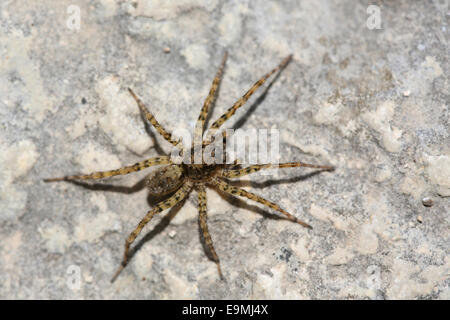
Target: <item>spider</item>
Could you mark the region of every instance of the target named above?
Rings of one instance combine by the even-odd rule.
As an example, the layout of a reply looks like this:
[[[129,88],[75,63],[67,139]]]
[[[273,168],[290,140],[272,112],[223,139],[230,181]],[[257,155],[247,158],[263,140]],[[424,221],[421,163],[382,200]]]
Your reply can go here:
[[[232,164],[222,163],[206,164],[202,157],[201,164],[174,163],[169,156],[160,156],[141,161],[132,165],[109,171],[94,172],[86,175],[73,175],[56,178],[44,179],[45,182],[86,180],[93,179],[101,179],[118,175],[124,175],[154,166],[165,166],[145,177],[145,183],[151,195],[159,196],[164,195],[171,196],[160,202],[146,214],[126,239],[122,262],[111,280],[113,282],[127,264],[129,259],[130,247],[146,225],[156,214],[173,207],[185,199],[194,188],[198,194],[198,201],[199,223],[206,246],[210,252],[212,259],[216,264],[220,278],[224,279],[221,269],[219,258],[214,248],[212,239],[208,230],[207,219],[207,201],[205,187],[211,187],[226,194],[246,198],[259,203],[283,214],[286,219],[308,228],[312,228],[309,224],[299,219],[276,204],[255,194],[230,184],[228,179],[237,178],[257,172],[264,169],[278,168],[306,167],[332,171],[335,167],[326,165],[318,165],[299,162],[294,162],[274,164],[258,164],[244,167],[236,161]],[[194,129],[194,141],[201,141],[200,150],[202,151],[215,140],[213,136],[207,134],[203,139],[206,119],[210,108],[215,100],[218,87],[221,81],[227,58],[226,51],[214,78],[208,95],[204,102]],[[242,107],[257,89],[264,84],[269,77],[282,70],[290,62],[292,54],[283,59],[279,65],[259,79],[242,97],[209,127],[208,133],[215,132]],[[162,137],[179,150],[181,155],[185,152],[180,139],[174,138],[156,119],[132,89],[127,89],[136,102],[142,113]],[[227,137],[226,131],[222,131],[222,142],[225,146]],[[194,142],[190,150],[192,156]]]

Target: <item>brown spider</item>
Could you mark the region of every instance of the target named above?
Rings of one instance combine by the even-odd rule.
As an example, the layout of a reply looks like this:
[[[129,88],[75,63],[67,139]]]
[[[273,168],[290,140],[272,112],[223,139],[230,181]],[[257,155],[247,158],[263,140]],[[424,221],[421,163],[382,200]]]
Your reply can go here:
[[[207,204],[205,186],[212,187],[232,196],[241,196],[260,203],[281,213],[289,220],[300,224],[305,227],[312,228],[311,226],[292,215],[274,203],[248,191],[229,184],[226,178],[238,178],[268,168],[306,167],[328,170],[334,170],[332,166],[310,164],[297,162],[274,164],[263,164],[253,165],[243,168],[235,162],[233,164],[205,163],[203,159],[201,164],[177,164],[168,156],[161,156],[142,161],[132,165],[109,171],[96,172],[85,175],[74,175],[57,178],[45,179],[44,182],[99,179],[119,175],[124,175],[142,170],[149,167],[159,165],[167,165],[162,168],[146,176],[146,184],[150,194],[155,195],[173,194],[165,200],[160,202],[146,214],[126,240],[123,259],[121,264],[111,281],[115,279],[127,264],[130,246],[135,240],[147,223],[152,219],[154,215],[172,207],[187,197],[191,190],[195,188],[198,193],[199,222],[205,242],[218,269],[219,276],[223,279],[218,256],[215,251],[211,237],[208,230],[207,221]],[[203,140],[205,121],[210,107],[215,99],[217,90],[220,83],[227,58],[226,52],[213,81],[211,88],[202,108],[195,126],[194,136],[197,140],[193,141],[202,141],[199,150],[203,150],[214,141],[211,135]],[[289,55],[275,68],[260,79],[230,108],[210,126],[211,132],[217,131],[227,119],[233,116],[237,109],[244,105],[254,92],[272,75],[284,68],[293,56]],[[164,138],[183,153],[184,151],[180,144],[180,139],[174,139],[170,133],[166,131],[132,90],[128,89],[146,118]],[[225,145],[227,136],[223,130],[223,144]],[[193,146],[190,151],[192,156]]]

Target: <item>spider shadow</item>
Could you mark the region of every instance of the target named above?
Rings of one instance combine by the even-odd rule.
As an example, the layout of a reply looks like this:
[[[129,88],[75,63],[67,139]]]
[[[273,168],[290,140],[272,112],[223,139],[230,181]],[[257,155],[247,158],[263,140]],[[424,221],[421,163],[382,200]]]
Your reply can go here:
[[[292,183],[304,181],[317,175],[321,173],[330,170],[316,170],[309,173],[302,175],[289,178],[273,179],[268,180],[260,182],[256,182],[251,180],[227,180],[228,183],[237,187],[248,187],[260,189],[276,185]]]
[[[159,234],[165,230],[173,219],[181,209],[188,197],[181,201],[169,210],[157,224],[138,241],[134,247],[130,250],[127,265],[134,256],[142,247],[146,243],[150,241]]]
[[[265,99],[268,93],[273,85],[277,80],[280,76],[284,69],[290,64],[292,60],[291,60],[283,66],[276,74],[273,79],[269,82],[267,86],[264,90],[239,119],[235,123],[232,127],[233,130],[236,130],[244,125],[247,120],[256,109]],[[216,106],[216,102],[219,96],[220,92],[221,80],[219,86],[216,91],[216,95],[210,107],[205,123],[208,123],[215,107]],[[224,71],[225,74],[225,68]]]
[[[222,72],[222,76],[219,82],[215,92],[216,92],[214,98],[213,96],[213,101],[212,101],[205,119],[205,127],[206,127],[210,120],[216,105],[216,103],[218,99],[220,94],[220,90],[222,83],[223,77],[225,73],[227,65],[225,64]],[[209,97],[209,93],[208,91],[208,95]]]
[[[181,201],[169,210],[157,224],[147,233],[130,249],[127,262],[120,271],[119,275],[129,263],[136,253],[136,252],[140,250],[145,243],[151,240],[166,229],[172,220],[183,206],[187,198]],[[89,183],[77,181],[67,181],[69,182],[87,189],[89,190],[125,193],[125,194],[129,194],[140,191],[145,188],[145,184],[146,176],[131,186],[119,186],[110,184],[98,183]],[[174,194],[170,193],[162,196],[156,196],[149,194],[147,197],[147,201],[151,208],[155,207],[156,204],[168,198]],[[118,274],[113,278],[113,282],[117,278]]]
[[[250,106],[246,112],[239,118],[231,128],[234,132],[245,124],[245,123],[251,115],[256,109],[265,99],[269,91],[273,85],[277,80],[281,74],[284,69],[289,65],[290,61],[280,69],[275,76],[269,83],[262,93],[258,97]],[[217,96],[216,98],[211,106],[210,111],[208,114],[206,119],[206,123],[208,123],[208,120],[211,116],[213,112],[212,111],[215,106],[215,101],[217,100]],[[226,139],[222,140],[225,141]]]
[[[66,181],[75,185],[80,186],[86,189],[94,191],[103,191],[121,193],[127,194],[131,194],[140,191],[145,188],[145,177],[140,180],[132,186],[120,186],[111,184],[103,183],[91,183],[73,180]]]
[[[272,79],[264,90],[258,97],[250,106],[247,110],[235,123],[232,127],[233,130],[236,130],[243,126],[248,119],[254,112],[259,105],[264,101],[268,93],[273,85],[277,80],[280,76],[284,69],[290,64],[292,60],[290,60],[287,64],[282,67],[276,74],[273,79]]]
[[[130,252],[129,259],[148,241],[152,239],[158,234],[162,232],[168,226],[170,222],[175,216],[184,204],[187,198],[185,199],[173,207],[168,211],[157,225],[138,242]],[[85,183],[77,181],[68,181],[74,184],[80,186],[89,190],[99,191],[116,192],[122,193],[129,194],[140,191],[145,188],[145,177],[132,186],[120,186],[108,184],[98,183],[93,184],[91,183]],[[161,196],[156,196],[149,194],[147,196],[147,202],[152,209],[156,204],[169,198],[173,193],[165,195]]]
[[[130,194],[141,191],[146,187],[146,176],[145,176],[132,186],[123,186],[104,183],[92,183],[84,182],[73,180],[68,180],[68,182],[92,191],[101,191],[121,193],[126,194]],[[168,193],[170,194],[162,195],[158,196],[150,194],[147,195],[147,203],[152,207],[153,207],[160,202],[165,200],[170,197],[174,193]]]
[[[274,220],[282,220],[285,218],[269,212],[255,205],[248,204],[244,199],[238,198],[215,188],[211,188],[217,192],[222,199],[226,201],[232,205],[241,209],[246,209],[255,213],[260,214],[264,218],[268,218]],[[207,257],[210,261],[215,262],[213,255],[206,243],[200,224],[200,220],[198,218],[198,226],[199,240],[205,253]]]
[[[145,130],[150,137],[153,141],[154,143],[153,147],[158,154],[161,155],[167,155],[167,154],[163,149],[160,144],[157,138],[156,137],[155,133],[151,128],[153,127],[146,119],[142,112],[140,112],[140,115],[142,120],[144,124]]]
[[[215,189],[221,198],[229,203],[234,206],[239,208],[240,209],[245,209],[261,215],[264,218],[268,218],[274,220],[288,220],[283,217],[272,213],[264,209],[259,207],[259,206],[247,203],[244,199],[233,196],[222,191],[217,189]]]
[[[292,178],[278,179],[273,179],[262,182],[256,182],[248,180],[227,180],[228,184],[238,187],[250,187],[260,189],[275,185],[291,183],[298,182],[306,180],[327,170],[316,170],[312,172],[304,175],[298,176]],[[284,220],[291,221],[283,216],[276,214],[271,213],[265,209],[264,209],[259,206],[247,203],[247,201],[243,198],[239,198],[223,192],[219,190],[217,190],[222,199],[239,208],[248,210],[261,215],[264,218],[275,220]]]
[[[237,207],[241,209],[245,209],[261,215],[264,218],[268,218],[274,220],[288,220],[283,217],[269,212],[261,208],[256,205],[249,204],[243,199],[233,196],[218,189],[212,188],[218,193],[221,198],[229,203],[233,206]],[[207,245],[204,236],[203,231],[200,225],[200,219],[198,219],[198,232],[199,240],[205,253],[207,257],[210,261],[215,262],[215,260],[211,251]]]
[[[214,258],[211,251],[210,250],[206,244],[205,237],[204,239],[203,231],[201,228],[200,223],[200,219],[198,219],[198,232],[199,240],[206,255],[208,259],[214,262],[215,262]]]

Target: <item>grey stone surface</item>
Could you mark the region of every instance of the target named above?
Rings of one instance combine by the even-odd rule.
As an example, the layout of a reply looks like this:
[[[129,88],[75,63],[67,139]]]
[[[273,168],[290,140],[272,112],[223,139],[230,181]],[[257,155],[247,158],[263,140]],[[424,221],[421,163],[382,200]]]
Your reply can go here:
[[[164,1],[21,1],[0,2],[0,298],[93,298],[168,299],[172,298],[363,299],[449,299],[449,212],[450,180],[448,0],[379,2],[381,29],[372,28],[377,21],[368,1],[214,1],[200,0]],[[115,283],[108,282],[121,261],[124,239],[153,203],[144,190],[130,192],[146,173],[117,177],[105,182],[122,188],[88,188],[68,183],[44,184],[41,178],[116,168],[171,149],[161,138],[149,135],[126,88],[132,86],[167,128],[192,128],[225,49],[230,53],[219,97],[212,118],[217,117],[249,88],[251,84],[291,52],[295,56],[256,109],[250,107],[263,92],[258,92],[228,125],[240,120],[244,128],[280,128],[281,160],[335,164],[337,171],[308,176],[308,169],[288,169],[270,177],[255,174],[251,189],[276,202],[315,227],[311,231],[290,222],[266,218],[254,204],[231,203],[213,191],[208,191],[209,225],[227,282],[220,281],[214,263],[207,258],[199,238],[195,192],[167,225],[161,214],[144,231],[145,240]],[[80,9],[80,27],[77,31],[74,18],[73,3]]]

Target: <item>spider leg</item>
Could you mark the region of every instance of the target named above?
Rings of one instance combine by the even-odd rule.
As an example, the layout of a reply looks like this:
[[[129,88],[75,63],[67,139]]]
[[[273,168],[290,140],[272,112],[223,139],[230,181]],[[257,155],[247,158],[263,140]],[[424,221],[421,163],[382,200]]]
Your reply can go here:
[[[285,57],[279,65],[271,71],[258,80],[236,103],[231,107],[218,119],[211,125],[209,129],[213,131],[213,132],[217,130],[224,122],[233,116],[237,109],[243,106],[256,90],[262,85],[263,85],[268,78],[275,73],[286,66],[291,59],[293,55],[288,55],[290,56]]]
[[[226,157],[227,139],[227,135],[226,131],[222,131],[221,133],[221,137],[217,136],[219,139],[217,143],[222,143],[222,159],[223,163],[226,163]],[[202,143],[203,151],[205,151],[205,147],[206,147],[215,141],[213,140],[209,140],[211,141],[205,140],[203,140]],[[215,158],[215,150],[216,149],[212,150],[211,157]]]
[[[134,172],[142,170],[151,166],[166,164],[171,164],[170,157],[166,156],[157,157],[148,159],[134,164],[134,165],[123,167],[115,170],[94,172],[86,175],[74,175],[55,178],[44,179],[44,182],[67,181],[74,180],[103,179],[104,178],[119,175],[125,175]]]
[[[126,265],[128,261],[129,255],[129,250],[131,245],[137,237],[148,222],[152,219],[154,215],[161,212],[174,206],[185,198],[191,190],[193,185],[191,182],[187,181],[182,187],[177,190],[177,192],[167,199],[158,203],[155,208],[151,209],[144,217],[139,223],[135,229],[131,232],[126,240],[125,245],[124,254],[122,262],[119,268],[111,280],[112,283],[117,277]]]
[[[198,185],[198,201],[199,217],[199,221],[203,236],[206,244],[212,255],[213,259],[217,266],[220,278],[224,279],[221,269],[220,264],[219,258],[214,248],[213,244],[212,239],[208,230],[207,221],[207,202],[206,193],[204,185]]]
[[[133,91],[130,87],[128,90],[137,103],[141,111],[145,116],[148,121],[152,124],[161,136],[162,136],[169,142],[173,145],[177,147],[181,140],[176,140],[172,139],[172,134],[167,131],[163,128],[153,115],[154,114],[150,113],[145,105]]]
[[[227,58],[227,52],[225,52],[220,66],[216,74],[211,87],[208,95],[204,102],[203,106],[195,126],[195,137],[194,141],[201,141],[202,139],[205,122],[209,111],[210,106],[212,105],[216,97],[216,93],[220,83]]]
[[[298,219],[294,216],[283,209],[276,204],[265,199],[257,195],[240,188],[233,186],[222,180],[215,178],[210,183],[215,186],[220,190],[233,196],[238,196],[245,197],[252,200],[260,203],[275,210],[280,212],[287,217],[288,220],[295,222],[305,227],[312,229],[310,225]]]
[[[222,176],[228,178],[233,178],[240,177],[259,171],[264,169],[277,168],[301,167],[317,168],[318,169],[333,170],[334,168],[333,166],[319,165],[310,164],[298,162],[294,162],[290,163],[270,164],[253,165],[245,168],[233,170],[226,170],[226,169],[222,171]]]

